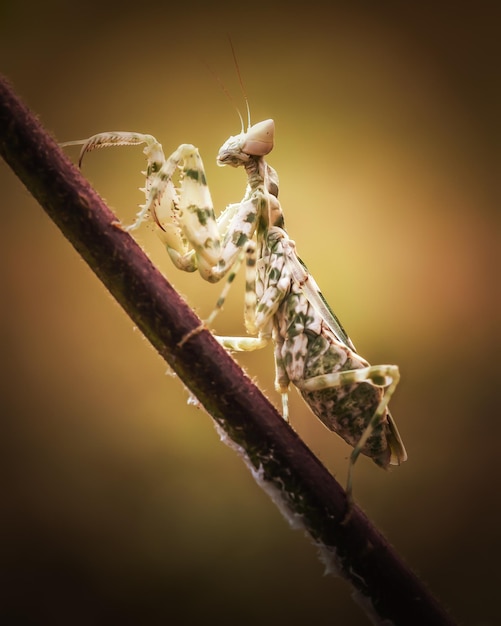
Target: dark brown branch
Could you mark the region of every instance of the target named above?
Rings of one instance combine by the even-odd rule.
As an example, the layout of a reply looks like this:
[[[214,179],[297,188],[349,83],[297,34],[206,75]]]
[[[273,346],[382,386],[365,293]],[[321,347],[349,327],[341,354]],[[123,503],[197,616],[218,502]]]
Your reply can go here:
[[[366,599],[379,619],[406,626],[442,626],[453,623],[426,588],[401,561],[386,541],[356,506],[345,525],[346,500],[344,491],[232,359],[206,330],[196,333],[180,347],[179,342],[201,322],[152,264],[130,236],[113,225],[116,218],[26,107],[19,101],[5,81],[0,80],[0,150],[3,157],[145,335],[244,455],[252,469],[258,473],[260,484],[271,493],[290,517],[299,520],[323,553],[338,570]]]

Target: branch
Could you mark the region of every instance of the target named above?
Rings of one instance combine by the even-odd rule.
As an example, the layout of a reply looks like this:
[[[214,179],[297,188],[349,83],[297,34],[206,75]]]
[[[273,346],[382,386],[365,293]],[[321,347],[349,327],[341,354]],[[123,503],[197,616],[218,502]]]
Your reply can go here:
[[[453,622],[415,575],[405,566],[388,543],[355,505],[348,521],[343,522],[347,508],[345,492],[229,355],[206,330],[192,334],[188,341],[180,345],[182,339],[202,323],[154,266],[131,237],[113,225],[116,218],[29,110],[17,98],[5,80],[0,77],[0,151],[2,156],[156,349],[208,411],[220,428],[223,438],[242,455],[257,480],[293,524],[306,530],[320,550],[329,570],[341,574],[353,585],[365,609],[377,619],[407,626],[446,626]]]

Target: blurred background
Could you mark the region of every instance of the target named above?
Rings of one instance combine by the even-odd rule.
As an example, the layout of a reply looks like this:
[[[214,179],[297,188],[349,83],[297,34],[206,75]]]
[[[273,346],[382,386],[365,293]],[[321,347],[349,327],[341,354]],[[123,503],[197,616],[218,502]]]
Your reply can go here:
[[[494,3],[329,3],[202,3],[145,6],[137,2],[4,2],[0,5],[0,70],[60,142],[108,130],[132,130],[156,135],[168,154],[184,141],[199,146],[217,211],[241,198],[245,184],[244,172],[216,167],[215,156],[224,139],[240,130],[239,118],[206,63],[244,110],[228,38],[234,43],[254,122],[271,116],[276,122],[276,147],[268,159],[280,176],[280,196],[291,238],[360,352],[372,363],[399,363],[402,379],[391,406],[410,457],[407,463],[388,474],[362,458],[355,471],[355,499],[459,622],[481,626],[499,624],[500,488],[499,333],[499,22]],[[0,162],[1,207],[2,458],[3,611],[9,624],[322,624],[363,625],[369,623],[344,580],[327,576],[310,541],[288,525],[233,451],[222,445],[208,415],[187,404],[188,394],[162,361],[13,174]],[[131,222],[141,199],[144,162],[140,147],[94,152],[84,161],[83,172],[124,222]],[[350,448],[316,420],[294,390],[291,394],[292,425],[335,476],[344,484]],[[135,237],[202,318],[210,313],[221,288],[175,270],[151,228],[143,228]],[[272,348],[237,359],[278,407],[274,390]],[[243,280],[238,280],[214,329],[221,334],[243,334]],[[66,149],[75,160],[79,149]]]

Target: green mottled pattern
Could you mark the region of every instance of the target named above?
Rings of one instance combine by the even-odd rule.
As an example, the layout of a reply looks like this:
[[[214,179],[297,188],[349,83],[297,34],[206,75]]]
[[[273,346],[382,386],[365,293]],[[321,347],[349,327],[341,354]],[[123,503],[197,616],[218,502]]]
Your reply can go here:
[[[374,414],[383,395],[383,390],[366,382],[324,388],[313,391],[301,391],[301,381],[334,372],[355,370],[367,366],[366,362],[350,349],[338,342],[297,286],[293,282],[289,295],[283,300],[276,316],[276,331],[281,340],[279,344],[279,353],[280,365],[285,371],[289,380],[297,386],[304,399],[315,414],[329,430],[334,431],[353,447],[357,444]],[[373,430],[361,452],[373,459],[375,463],[385,468],[389,465],[390,457],[389,439],[390,434],[385,411],[384,419]]]
[[[183,172],[185,176],[190,178],[203,185],[207,185],[207,182],[204,171],[200,169],[188,168],[190,169],[184,169]]]
[[[214,215],[212,208],[208,209],[201,208],[194,206],[190,207],[197,216],[199,222],[201,226],[205,226],[208,224],[209,220],[213,219]]]

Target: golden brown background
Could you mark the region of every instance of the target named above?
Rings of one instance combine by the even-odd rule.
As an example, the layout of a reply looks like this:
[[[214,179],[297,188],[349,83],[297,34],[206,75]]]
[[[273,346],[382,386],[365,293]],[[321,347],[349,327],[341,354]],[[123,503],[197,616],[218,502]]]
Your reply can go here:
[[[108,130],[133,130],[155,134],[168,153],[184,141],[200,147],[217,211],[243,195],[243,172],[217,168],[214,158],[221,143],[240,129],[237,115],[206,65],[206,61],[243,108],[227,36],[233,39],[255,122],[272,116],[276,123],[276,147],[269,159],[280,175],[282,203],[291,237],[360,351],[373,363],[399,363],[403,377],[391,407],[409,452],[409,462],[388,475],[363,458],[356,467],[355,497],[400,553],[462,623],[483,626],[499,623],[500,506],[499,323],[499,202],[499,26],[494,3],[340,3],[171,3],[58,2],[3,2],[0,9],[0,69],[60,142]],[[348,626],[369,623],[342,580],[326,576],[313,547],[301,533],[292,531],[231,449],[222,446],[207,414],[186,404],[187,393],[117,305],[8,168],[1,161],[2,440],[3,610],[11,624],[337,624]],[[143,158],[139,148],[89,154],[83,171],[125,222],[131,221],[141,199]],[[318,423],[293,391],[292,424],[333,473],[344,482],[350,448]],[[136,238],[202,317],[210,312],[220,289],[174,269],[154,233],[143,228]],[[272,349],[238,359],[274,402]],[[215,327],[222,334],[242,333],[243,283],[240,279]]]

